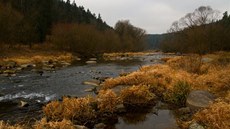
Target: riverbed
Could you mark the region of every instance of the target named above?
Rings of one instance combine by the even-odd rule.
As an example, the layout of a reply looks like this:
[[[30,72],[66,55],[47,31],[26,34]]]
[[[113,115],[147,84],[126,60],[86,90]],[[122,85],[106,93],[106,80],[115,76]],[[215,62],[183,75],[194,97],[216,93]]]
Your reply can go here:
[[[88,95],[96,96],[93,92],[86,92],[87,88],[88,89],[93,87],[88,85],[83,85],[83,81],[91,80],[96,78],[107,77],[117,77],[122,73],[126,73],[138,70],[141,66],[162,63],[161,58],[167,57],[173,55],[165,55],[161,53],[154,53],[156,54],[141,55],[130,58],[112,61],[99,60],[94,64],[86,64],[85,61],[87,60],[76,61],[70,66],[53,71],[46,71],[41,75],[37,73],[32,70],[25,70],[19,73],[15,77],[10,77],[0,76],[0,120],[9,121],[13,123],[22,121],[33,120],[37,120],[42,117],[42,113],[41,109],[44,104],[52,100],[58,100],[63,96],[67,96],[82,97]],[[151,111],[143,113],[136,113],[126,114],[129,116],[120,116],[117,123],[109,128],[118,129],[138,129],[142,128],[149,129],[157,128],[155,129],[177,128],[176,122],[172,111],[167,108],[159,106],[156,113]],[[28,107],[19,107],[18,104],[21,100],[25,101],[30,102]]]

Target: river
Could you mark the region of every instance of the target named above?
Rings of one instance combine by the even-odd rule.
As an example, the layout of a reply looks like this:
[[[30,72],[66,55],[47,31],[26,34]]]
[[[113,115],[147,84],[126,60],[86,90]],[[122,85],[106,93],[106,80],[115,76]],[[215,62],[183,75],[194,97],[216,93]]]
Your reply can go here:
[[[118,61],[110,61],[98,60],[98,63],[94,64],[86,64],[85,61],[77,61],[70,66],[65,68],[50,72],[49,71],[45,71],[42,76],[30,70],[27,71],[25,70],[13,77],[5,77],[0,75],[0,120],[7,120],[15,122],[31,119],[31,117],[38,119],[42,117],[41,108],[43,104],[48,102],[52,100],[58,99],[65,95],[81,97],[89,94],[94,95],[94,94],[89,92],[85,92],[85,90],[91,88],[91,86],[83,85],[82,82],[88,80],[92,80],[93,78],[104,77],[115,77],[122,73],[131,72],[137,70],[141,65],[156,64],[161,63],[160,59],[164,57],[168,57],[170,55],[158,54],[150,54],[152,55],[138,56],[134,57],[131,59],[126,59]],[[141,113],[131,114],[130,113],[131,117],[123,116],[120,117],[117,124],[112,126],[112,128],[117,129],[138,129],[142,128],[149,129],[157,129],[176,128],[176,122],[172,111],[166,108],[161,108],[163,109],[159,109],[157,114],[151,113]],[[21,101],[19,100],[34,102],[34,105],[29,108],[19,108],[15,102]],[[131,115],[134,115],[137,119],[135,122],[130,122],[130,117],[132,121],[134,117]],[[140,121],[138,118],[141,116]],[[24,118],[27,117],[28,119]]]

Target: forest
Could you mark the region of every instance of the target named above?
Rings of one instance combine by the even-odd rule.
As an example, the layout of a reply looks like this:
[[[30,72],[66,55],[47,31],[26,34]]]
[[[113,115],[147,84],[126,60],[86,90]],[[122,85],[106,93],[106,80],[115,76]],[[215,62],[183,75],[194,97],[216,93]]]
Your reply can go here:
[[[177,21],[174,22],[168,32],[167,36],[165,36],[163,41],[160,44],[160,48],[165,52],[170,52],[191,53],[196,53],[201,54],[212,53],[218,51],[229,51],[230,49],[230,16],[227,11],[223,15],[221,19],[218,19],[219,15],[219,11],[215,10],[208,6],[199,6],[201,7],[197,8],[194,12],[186,14],[186,15]]]
[[[142,50],[145,46],[144,42],[146,32],[143,29],[133,26],[128,20],[118,21],[114,28],[113,28],[106,24],[102,19],[100,14],[97,15],[93,13],[88,9],[86,10],[83,6],[79,6],[74,2],[70,4],[70,0],[65,1],[59,0],[0,0],[0,42],[1,46],[6,46],[9,48],[17,46],[24,45],[31,47],[36,44],[52,44],[46,46],[53,46],[49,49],[54,49],[67,51],[77,53],[83,54],[94,53],[113,52],[118,51],[138,51]]]

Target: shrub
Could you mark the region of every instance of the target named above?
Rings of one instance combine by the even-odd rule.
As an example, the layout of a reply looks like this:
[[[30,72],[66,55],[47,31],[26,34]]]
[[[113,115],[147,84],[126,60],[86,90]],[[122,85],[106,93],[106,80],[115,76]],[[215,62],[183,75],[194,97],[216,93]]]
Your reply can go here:
[[[76,128],[73,123],[69,120],[64,119],[61,121],[57,121],[53,122],[53,121],[48,122],[44,117],[42,120],[38,122],[33,126],[34,128],[35,129],[74,129]]]
[[[194,119],[198,122],[199,122],[207,126],[208,128],[209,129],[229,129],[230,127],[230,121],[229,123],[230,117],[230,104],[225,102],[218,102],[213,104],[207,108],[203,110],[202,110],[194,115]]]
[[[101,113],[102,112],[108,112],[112,113],[116,110],[116,106],[119,102],[119,99],[117,95],[111,90],[101,90],[98,95],[97,97],[98,99],[98,107]]]
[[[188,82],[183,81],[179,81],[174,85],[172,90],[168,90],[164,95],[164,99],[169,102],[178,106],[185,106],[186,102],[186,99],[190,91],[191,86],[190,85]]]
[[[65,118],[66,119],[70,120],[74,119],[85,122],[94,118],[96,117],[95,112],[93,108],[90,104],[94,101],[91,97],[79,98],[69,98],[65,97],[63,100],[63,102],[60,102],[54,101],[48,104],[44,107],[43,106],[43,111],[47,117],[53,120],[61,120]]]
[[[121,93],[121,100],[122,100],[124,104],[138,106],[144,106],[152,103],[155,98],[155,95],[149,91],[149,87],[144,85],[142,86],[133,86],[122,90]]]

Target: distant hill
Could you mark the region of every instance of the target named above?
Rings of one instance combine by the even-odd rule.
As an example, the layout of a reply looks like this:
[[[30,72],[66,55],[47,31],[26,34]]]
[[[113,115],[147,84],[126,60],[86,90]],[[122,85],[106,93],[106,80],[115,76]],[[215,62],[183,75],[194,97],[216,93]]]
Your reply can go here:
[[[168,34],[147,34],[146,40],[148,48],[149,49],[159,49],[160,47],[161,42],[166,38]]]

